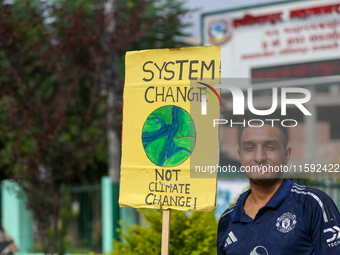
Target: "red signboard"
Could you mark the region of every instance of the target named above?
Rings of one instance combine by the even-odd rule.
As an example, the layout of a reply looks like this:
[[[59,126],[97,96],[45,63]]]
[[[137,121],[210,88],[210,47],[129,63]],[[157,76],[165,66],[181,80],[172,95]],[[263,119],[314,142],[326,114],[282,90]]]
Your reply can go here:
[[[320,77],[325,76],[340,75],[340,59],[335,60],[319,61],[316,62],[302,63],[290,65],[275,66],[271,67],[258,68],[254,68],[251,70],[252,84],[258,83],[269,82],[275,79],[288,79],[301,78]]]

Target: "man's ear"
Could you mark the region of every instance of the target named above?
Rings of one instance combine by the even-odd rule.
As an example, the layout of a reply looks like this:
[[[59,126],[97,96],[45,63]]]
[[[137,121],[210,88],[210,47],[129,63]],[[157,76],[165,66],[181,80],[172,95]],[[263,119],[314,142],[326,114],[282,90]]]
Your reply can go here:
[[[291,147],[287,146],[287,148],[285,150],[285,157],[284,164],[287,165],[289,161],[291,153]]]
[[[240,153],[241,155],[240,149],[237,149],[238,155],[241,160],[241,156]]]

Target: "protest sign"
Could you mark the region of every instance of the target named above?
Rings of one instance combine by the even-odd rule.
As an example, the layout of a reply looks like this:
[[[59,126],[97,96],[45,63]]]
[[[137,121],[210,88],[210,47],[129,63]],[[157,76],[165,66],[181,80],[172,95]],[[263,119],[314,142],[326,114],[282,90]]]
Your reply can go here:
[[[122,153],[120,193],[119,206],[128,206],[138,208],[156,208],[184,210],[213,210],[215,205],[216,185],[216,174],[207,171],[198,173],[194,171],[198,165],[215,166],[218,162],[218,128],[213,127],[213,119],[219,119],[219,106],[220,98],[213,85],[219,83],[220,63],[220,46],[135,51],[126,53],[126,74],[123,101]]]

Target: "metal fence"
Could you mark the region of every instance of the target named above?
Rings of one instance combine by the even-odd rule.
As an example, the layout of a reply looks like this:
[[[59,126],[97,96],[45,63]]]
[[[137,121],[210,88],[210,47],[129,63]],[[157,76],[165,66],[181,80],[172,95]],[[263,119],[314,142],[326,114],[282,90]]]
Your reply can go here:
[[[68,236],[69,244],[72,249],[79,249],[79,252],[85,250],[97,252],[101,252],[102,246],[102,225],[101,194],[101,187],[100,183],[95,185],[79,186],[74,186],[70,188],[71,202],[71,218],[68,230]]]

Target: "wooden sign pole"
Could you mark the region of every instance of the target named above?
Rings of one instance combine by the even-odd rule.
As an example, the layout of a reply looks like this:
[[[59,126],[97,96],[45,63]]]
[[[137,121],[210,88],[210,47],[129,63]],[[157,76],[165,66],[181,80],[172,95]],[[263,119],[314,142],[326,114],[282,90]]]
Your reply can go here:
[[[161,255],[169,255],[169,250],[170,232],[170,217],[171,211],[170,209],[167,209],[163,210],[162,229],[162,242],[161,251]]]

